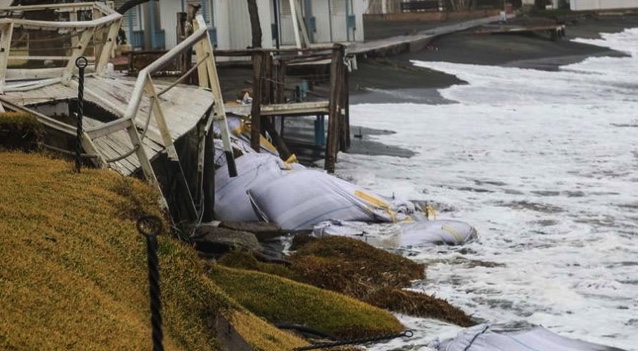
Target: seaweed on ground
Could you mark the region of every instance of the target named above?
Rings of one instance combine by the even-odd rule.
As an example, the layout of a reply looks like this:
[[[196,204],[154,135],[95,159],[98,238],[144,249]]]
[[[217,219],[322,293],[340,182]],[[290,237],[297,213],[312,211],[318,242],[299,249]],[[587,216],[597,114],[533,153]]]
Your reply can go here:
[[[292,264],[288,267],[260,262],[250,253],[235,251],[224,256],[219,261],[222,265],[258,271],[277,275],[350,296],[366,303],[395,312],[416,316],[440,319],[462,326],[469,326],[475,324],[468,315],[461,310],[451,305],[447,301],[422,293],[403,290],[411,286],[412,281],[425,279],[425,266],[398,255],[379,249],[359,240],[337,236],[315,239],[300,236],[294,243],[296,251],[288,258]]]

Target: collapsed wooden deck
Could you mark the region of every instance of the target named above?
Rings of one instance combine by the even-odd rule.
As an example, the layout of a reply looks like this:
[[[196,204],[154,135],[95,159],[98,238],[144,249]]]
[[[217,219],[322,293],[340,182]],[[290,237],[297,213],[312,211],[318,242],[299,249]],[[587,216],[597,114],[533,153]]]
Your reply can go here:
[[[201,15],[190,18],[192,31],[179,44],[141,70],[135,79],[118,76],[108,69],[122,16],[107,4],[98,2],[68,4],[1,7],[0,14],[6,16],[0,20],[0,110],[24,111],[36,116],[47,129],[47,141],[56,144],[61,152],[71,152],[79,157],[82,152],[97,166],[111,168],[127,176],[141,170],[145,178],[162,192],[164,205],[169,209],[175,221],[190,221],[213,220],[213,189],[210,185],[214,177],[214,148],[212,122],[218,120],[224,152],[232,175],[236,174],[228,127],[208,28]],[[194,53],[197,63],[174,82],[159,84],[154,81],[154,74],[175,60],[191,59]],[[198,85],[188,86],[178,84],[189,75],[198,76]],[[46,12],[48,20],[28,20],[30,12]],[[57,40],[59,45],[47,46],[42,54],[42,43]],[[181,151],[176,148],[178,139],[187,139]],[[80,69],[77,59],[82,59],[87,64]]]
[[[138,171],[142,166],[136,154],[125,155],[134,147],[126,130],[119,128],[111,133],[103,128],[110,121],[115,121],[125,113],[134,89],[136,80],[132,78],[123,76],[112,78],[90,76],[85,78],[84,95],[85,103],[94,104],[104,110],[98,115],[84,114],[84,131],[92,142],[94,149],[89,152],[94,155],[99,154],[111,168],[124,175],[130,175]],[[162,95],[162,109],[170,129],[170,136],[174,142],[193,129],[196,124],[205,117],[206,112],[212,104],[210,93],[195,86],[181,86],[176,89],[171,89]],[[23,91],[12,91],[9,84],[7,93],[0,95],[0,102],[7,106],[40,115],[40,120],[47,125],[51,120],[43,116],[61,115],[68,113],[65,106],[57,106],[63,102],[71,101],[77,98],[77,87],[73,85],[67,86],[61,83]],[[155,118],[149,118],[152,108],[150,99],[143,99],[134,117],[134,123],[140,130],[144,130],[143,146],[150,159],[157,157],[165,148],[160,128]],[[155,84],[156,90],[161,91],[167,88],[167,84]],[[76,135],[75,128],[68,124],[68,134]]]

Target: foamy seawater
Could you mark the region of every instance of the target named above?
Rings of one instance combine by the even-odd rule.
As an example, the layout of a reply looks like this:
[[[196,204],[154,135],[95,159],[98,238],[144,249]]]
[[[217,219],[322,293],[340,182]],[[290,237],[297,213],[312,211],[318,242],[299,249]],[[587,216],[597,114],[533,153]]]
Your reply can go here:
[[[438,217],[459,219],[478,227],[480,240],[461,247],[437,247],[406,252],[413,260],[429,263],[426,280],[414,283],[414,289],[444,298],[480,320],[502,323],[527,322],[541,325],[561,335],[630,350],[638,349],[638,28],[621,33],[604,35],[603,39],[587,42],[627,52],[631,58],[591,58],[581,63],[563,67],[559,72],[435,62],[413,62],[418,65],[455,75],[469,83],[441,90],[442,97],[459,103],[447,105],[399,104],[368,104],[351,106],[351,124],[392,131],[396,134],[369,137],[386,144],[412,149],[418,154],[410,158],[340,154],[336,173],[380,194],[416,200],[427,200],[447,210]],[[406,326],[415,329],[415,337],[372,346],[372,350],[432,350],[426,346],[432,339],[454,336],[461,329],[438,321],[400,316]]]

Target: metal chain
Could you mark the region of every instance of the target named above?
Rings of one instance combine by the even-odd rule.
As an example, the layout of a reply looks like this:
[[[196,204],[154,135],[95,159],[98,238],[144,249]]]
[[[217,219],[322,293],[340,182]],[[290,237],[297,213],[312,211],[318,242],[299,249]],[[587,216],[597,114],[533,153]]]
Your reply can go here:
[[[292,349],[295,351],[313,350],[316,349],[329,348],[338,346],[360,344],[379,341],[388,340],[400,337],[408,337],[408,338],[413,336],[413,330],[407,330],[403,332],[398,334],[392,334],[373,337],[355,339],[339,341],[332,342],[326,343],[320,343],[314,344],[307,346],[299,347]]]
[[[164,351],[162,340],[163,340],[161,308],[161,294],[159,282],[160,278],[159,273],[159,262],[157,254],[158,247],[157,236],[162,231],[162,222],[157,216],[141,216],[137,222],[137,230],[146,238],[147,246],[147,255],[150,301],[151,315],[152,333],[153,351]]]
[[[78,92],[77,115],[77,123],[76,146],[75,164],[76,172],[80,173],[81,166],[82,160],[81,161],[82,147],[83,115],[84,89],[84,71],[88,63],[86,57],[81,56],[76,59],[75,64],[79,70],[78,77]]]

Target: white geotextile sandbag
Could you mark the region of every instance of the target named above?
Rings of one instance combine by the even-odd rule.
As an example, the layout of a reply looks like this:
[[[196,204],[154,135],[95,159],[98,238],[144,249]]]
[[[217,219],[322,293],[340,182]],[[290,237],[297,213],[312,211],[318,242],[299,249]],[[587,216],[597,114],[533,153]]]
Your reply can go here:
[[[445,340],[441,342],[437,341],[430,346],[439,351],[493,351],[497,350],[518,351],[529,351],[533,350],[544,351],[623,351],[615,348],[564,337],[554,333],[540,326],[531,326],[524,328],[509,328],[499,325],[489,325],[483,324],[465,330],[461,332],[453,339]]]
[[[260,188],[265,186],[269,183],[281,178],[286,174],[291,171],[291,167],[275,156],[267,154],[248,153],[236,159],[236,165],[238,173],[236,177],[230,177],[226,166],[217,169],[215,175],[215,206],[214,204],[216,219],[224,221],[256,221],[260,220],[253,209],[247,191],[252,187],[256,187]]]
[[[452,220],[433,220],[417,222],[410,221],[395,223],[380,223],[376,224],[346,221],[325,221],[314,226],[312,234],[319,237],[332,235],[345,236],[361,239],[375,246],[387,248],[406,248],[427,246],[444,244],[449,245],[460,245],[477,238],[477,232],[475,228],[464,222]]]
[[[397,212],[387,200],[346,181],[319,171],[311,170],[300,170],[289,174],[262,187],[252,187],[249,191],[249,196],[260,212],[264,220],[276,223],[283,229],[292,231],[311,230],[316,223],[328,220],[340,220],[370,222],[393,222],[405,220],[407,215]]]
[[[477,238],[477,230],[472,226],[464,222],[455,220],[434,220],[430,221],[425,221],[401,223],[401,230],[400,247],[415,247],[427,245],[438,245],[442,244],[451,245],[461,245],[469,241]]]

